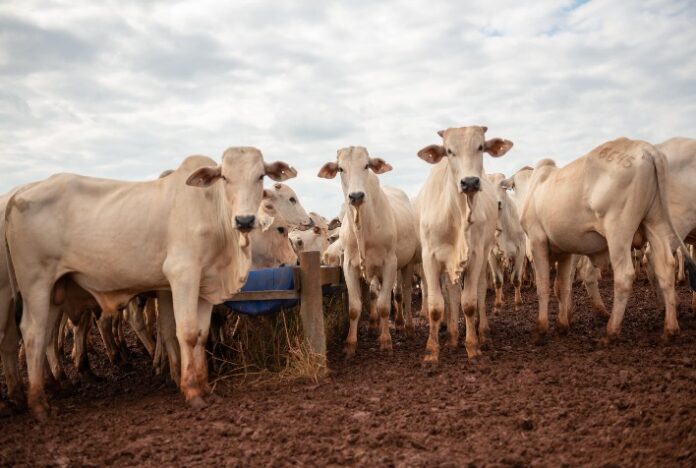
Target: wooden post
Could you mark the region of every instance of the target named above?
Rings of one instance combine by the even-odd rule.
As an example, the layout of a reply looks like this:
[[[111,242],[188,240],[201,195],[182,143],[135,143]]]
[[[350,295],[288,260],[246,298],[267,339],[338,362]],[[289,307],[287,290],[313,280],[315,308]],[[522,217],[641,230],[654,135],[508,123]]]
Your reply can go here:
[[[318,251],[300,252],[300,312],[304,336],[312,351],[326,359],[326,343],[322,297],[320,255]]]

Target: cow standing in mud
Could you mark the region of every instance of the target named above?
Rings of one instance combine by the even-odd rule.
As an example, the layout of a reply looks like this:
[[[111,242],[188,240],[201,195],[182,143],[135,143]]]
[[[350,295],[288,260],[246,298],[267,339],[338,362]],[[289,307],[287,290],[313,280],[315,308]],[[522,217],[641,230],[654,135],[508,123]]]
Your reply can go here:
[[[608,256],[614,273],[614,301],[604,340],[609,341],[618,336],[635,275],[632,257],[632,247],[641,247],[647,240],[653,252],[653,265],[665,302],[664,339],[679,332],[676,311],[673,248],[683,248],[693,287],[696,280],[696,267],[681,239],[676,233],[669,214],[667,204],[668,170],[664,154],[647,142],[620,138],[605,143],[559,170],[552,160],[543,160],[538,163],[533,173],[521,216],[522,225],[528,235],[532,251],[539,299],[538,341],[548,333],[549,269],[552,262],[557,261],[557,285],[560,304],[557,324],[562,332],[569,328],[569,312],[571,304],[571,274],[574,254],[588,255],[595,264],[603,264]]]
[[[425,357],[426,362],[437,362],[439,358],[439,331],[444,312],[444,301],[440,280],[442,272],[447,274],[451,283],[459,282],[462,277],[461,305],[466,319],[466,348],[469,359],[480,355],[479,341],[484,342],[489,328],[485,307],[486,279],[486,267],[489,254],[493,245],[497,216],[495,189],[484,175],[483,164],[483,152],[499,158],[507,153],[513,145],[511,141],[498,138],[485,140],[486,127],[472,127],[452,128],[437,133],[444,139],[442,145],[429,145],[418,152],[418,156],[425,161],[434,165],[419,195],[420,217],[420,233],[423,269],[427,286],[427,306],[430,328]],[[456,347],[458,343],[458,307],[451,307],[448,329],[450,346]],[[479,318],[479,338],[476,332],[475,319],[478,312]]]
[[[285,163],[265,164],[260,150],[243,147],[226,149],[219,166],[212,159],[202,156],[190,156],[169,176],[149,182],[126,182],[60,174],[15,193],[8,203],[6,214],[6,240],[17,288],[25,302],[21,327],[25,343],[29,380],[28,404],[36,416],[45,416],[48,409],[43,387],[44,356],[51,331],[59,317],[59,305],[63,302],[66,282],[72,281],[95,297],[104,314],[114,314],[140,292],[158,291],[170,300],[160,301],[160,320],[167,321],[175,328],[181,354],[181,389],[187,401],[195,407],[204,406],[203,398],[209,391],[205,350],[212,307],[239,290],[246,280],[251,262],[248,233],[257,226],[256,213],[263,196],[263,179],[266,175],[280,181],[295,176],[296,172]]]
[[[393,168],[381,158],[371,158],[364,147],[348,147],[338,151],[336,161],[327,163],[320,169],[318,177],[333,179],[339,172],[347,208],[343,221],[340,237],[343,249],[343,269],[348,290],[350,326],[345,345],[346,355],[353,356],[357,347],[357,326],[362,307],[361,287],[360,282],[361,276],[369,285],[374,279],[377,284],[376,310],[379,318],[379,341],[381,351],[392,351],[392,343],[389,328],[389,316],[392,290],[397,280],[397,271],[401,270],[403,277],[410,278],[410,267],[417,249],[418,241],[413,222],[414,216],[409,199],[403,191],[395,188],[381,187],[377,176]],[[408,304],[405,327],[413,327],[410,311],[410,283],[403,295],[404,304]]]

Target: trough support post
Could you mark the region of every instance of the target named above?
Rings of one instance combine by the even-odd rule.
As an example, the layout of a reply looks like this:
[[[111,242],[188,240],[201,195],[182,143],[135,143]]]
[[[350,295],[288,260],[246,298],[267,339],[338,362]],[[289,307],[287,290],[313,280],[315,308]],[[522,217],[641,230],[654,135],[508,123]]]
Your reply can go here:
[[[318,251],[300,252],[300,312],[304,337],[312,352],[320,356],[325,362],[326,358],[326,341],[324,323],[324,316],[323,312],[320,256]]]

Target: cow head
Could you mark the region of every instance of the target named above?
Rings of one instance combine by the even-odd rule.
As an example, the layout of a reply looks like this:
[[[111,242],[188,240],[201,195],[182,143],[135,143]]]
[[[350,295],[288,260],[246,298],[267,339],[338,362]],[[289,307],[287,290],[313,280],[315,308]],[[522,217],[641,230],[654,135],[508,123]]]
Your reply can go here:
[[[309,214],[313,222],[312,228],[304,230],[293,230],[290,234],[290,239],[296,252],[309,251],[317,251],[321,253],[325,250],[328,245],[328,227],[326,219],[316,213],[313,212]]]
[[[381,174],[389,171],[393,168],[381,158],[371,158],[365,147],[349,147],[338,150],[336,162],[326,163],[319,172],[318,176],[322,178],[333,179],[337,173],[341,173],[341,182],[346,202],[352,207],[357,208],[368,201],[368,195],[372,186],[378,184],[376,177],[370,174],[370,170],[375,174]]]
[[[528,192],[531,179],[534,169],[528,166],[525,166],[519,170],[511,177],[503,180],[500,182],[500,186],[505,189],[514,191],[518,199],[524,201]]]
[[[278,211],[284,218],[287,223],[292,227],[302,229],[310,229],[314,224],[312,219],[301,205],[296,193],[288,185],[281,183],[274,183],[271,189],[264,190],[264,199],[270,199]]]
[[[262,154],[258,149],[251,147],[234,147],[226,150],[223,155],[221,165],[214,167],[207,167],[199,168],[190,175],[186,184],[197,187],[208,187],[218,182],[222,184],[225,196],[231,208],[235,228],[242,232],[248,232],[258,226],[256,215],[264,193],[263,180],[266,175],[276,181],[284,181],[297,175],[296,170],[283,162],[265,163]]]
[[[278,210],[274,204],[264,199],[257,213],[258,224],[262,230],[252,232],[252,255],[254,259],[254,264],[258,267],[274,267],[279,265],[293,265],[297,263],[297,255],[296,255],[289,238],[290,227]]]
[[[487,153],[494,157],[503,156],[514,145],[511,141],[498,138],[486,140],[485,135],[488,127],[472,126],[471,127],[451,128],[437,132],[443,139],[443,145],[430,145],[417,152],[420,158],[431,164],[435,164],[441,161],[443,157],[447,157],[450,171],[457,185],[457,189],[459,193],[471,196],[481,190],[481,179],[483,175],[483,152]]]

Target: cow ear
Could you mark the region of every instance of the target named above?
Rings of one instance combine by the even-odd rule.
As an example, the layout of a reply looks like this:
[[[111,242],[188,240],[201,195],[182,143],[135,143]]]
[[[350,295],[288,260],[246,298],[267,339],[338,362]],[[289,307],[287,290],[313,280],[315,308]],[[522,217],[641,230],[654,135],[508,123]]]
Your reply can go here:
[[[511,149],[513,145],[512,141],[499,138],[494,138],[485,142],[485,151],[494,157],[499,157],[504,155]]]
[[[514,188],[514,180],[511,178],[506,178],[508,179],[503,179],[499,184],[503,189],[508,190],[513,190]]]
[[[380,174],[391,171],[393,167],[381,158],[369,158],[368,165],[373,172],[377,174]]]
[[[338,164],[334,162],[329,162],[324,164],[318,173],[318,177],[328,179],[333,179],[336,175],[338,171]]]
[[[313,228],[313,232],[316,234],[320,234],[321,232],[321,228],[318,226],[314,226]]]
[[[337,217],[331,220],[328,225],[328,230],[333,230],[341,226],[341,220]]]
[[[439,162],[442,158],[446,156],[445,148],[441,145],[430,145],[420,150],[417,154],[418,157],[431,164],[435,164]]]
[[[189,177],[185,183],[190,186],[205,188],[210,186],[222,177],[220,165],[215,167],[202,167],[193,172]]]
[[[437,133],[440,137],[444,137],[445,130],[441,130],[437,131]]]
[[[264,163],[265,170],[265,174],[275,181],[283,181],[297,176],[297,171],[286,163],[278,161],[270,164]]]
[[[269,190],[265,189],[263,191],[263,199],[272,199],[273,197],[273,195]]]
[[[485,134],[487,132],[488,128],[487,126],[482,126],[480,127],[483,133]]]

